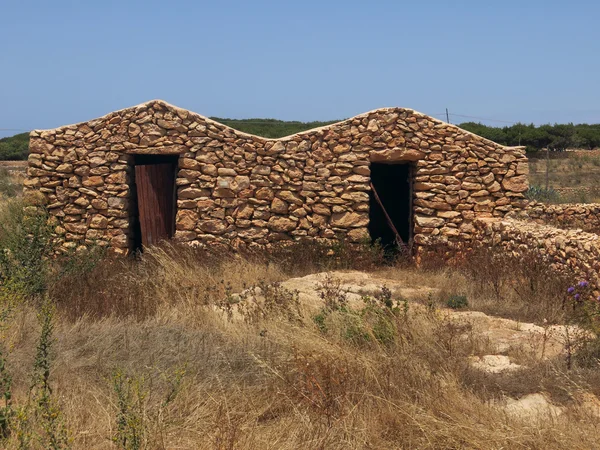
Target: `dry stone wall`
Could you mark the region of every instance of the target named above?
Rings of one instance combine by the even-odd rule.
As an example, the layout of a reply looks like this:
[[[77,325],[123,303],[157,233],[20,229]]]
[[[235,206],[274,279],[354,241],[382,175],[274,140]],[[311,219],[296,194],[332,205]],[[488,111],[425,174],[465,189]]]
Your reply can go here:
[[[475,230],[473,223],[477,217],[500,217],[525,205],[523,193],[527,189],[528,164],[522,148],[502,146],[412,110],[396,108],[379,109],[336,124],[279,139],[267,139],[242,133],[193,113],[159,101],[152,101],[138,106],[114,112],[96,120],[51,130],[31,132],[29,165],[25,191],[42,193],[53,220],[58,238],[64,247],[75,247],[97,243],[110,246],[120,253],[127,253],[133,246],[131,223],[135,211],[133,157],[137,154],[178,155],[176,239],[193,244],[223,243],[236,246],[267,246],[276,241],[304,237],[358,241],[366,236],[369,217],[370,166],[373,162],[414,164],[414,240],[419,245],[427,244],[429,236],[445,239],[471,239]]]
[[[506,218],[502,219],[479,219],[474,223],[479,231],[478,239],[492,246],[501,246],[507,250],[520,254],[527,250],[534,250],[549,258],[554,269],[573,276],[573,283],[584,280],[589,281],[594,288],[596,296],[600,295],[600,235],[593,233],[589,233],[578,230],[561,229],[548,225],[514,219]]]
[[[541,224],[548,224],[559,228],[568,229],[580,229],[584,231],[596,233],[600,232],[600,204],[548,204],[535,202],[531,202],[526,207],[521,210],[515,210],[511,215],[520,220],[529,220]]]

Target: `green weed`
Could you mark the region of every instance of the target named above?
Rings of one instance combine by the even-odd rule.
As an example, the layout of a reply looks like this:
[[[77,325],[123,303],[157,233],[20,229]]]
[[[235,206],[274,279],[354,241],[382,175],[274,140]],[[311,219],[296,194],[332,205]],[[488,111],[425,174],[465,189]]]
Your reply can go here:
[[[121,450],[140,450],[144,447],[147,430],[144,418],[144,402],[147,395],[144,385],[144,378],[127,376],[121,369],[115,369],[112,376],[112,380],[113,390],[117,398],[117,405],[118,409],[116,421],[116,432],[113,437],[113,441]]]
[[[446,306],[447,306],[452,309],[460,309],[467,308],[469,305],[468,300],[466,295],[457,294],[453,294],[449,296],[449,297],[446,301]]]
[[[62,414],[61,410],[54,397],[50,383],[51,365],[52,357],[55,308],[51,300],[43,299],[38,314],[38,320],[41,328],[40,337],[38,342],[33,371],[33,380],[31,388],[31,393],[35,403],[35,414],[43,433],[38,437],[45,449],[60,450],[69,448],[68,432]]]

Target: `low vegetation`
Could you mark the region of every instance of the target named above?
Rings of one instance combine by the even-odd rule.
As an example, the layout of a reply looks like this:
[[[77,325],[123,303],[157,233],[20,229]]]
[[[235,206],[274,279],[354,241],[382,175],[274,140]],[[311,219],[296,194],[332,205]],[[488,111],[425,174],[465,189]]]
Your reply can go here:
[[[581,305],[591,305],[589,287],[563,275],[549,273],[547,262],[532,252],[518,258],[482,247],[447,266],[434,251],[419,270],[405,260],[384,264],[380,249],[365,246],[360,250],[303,243],[276,249],[270,254],[237,254],[168,245],[152,248],[132,259],[113,259],[98,248],[49,259],[53,249],[44,211],[32,212],[16,200],[3,206],[0,244],[4,250],[0,267],[0,435],[2,449],[114,449],[411,448],[593,448],[599,445],[597,418],[578,403],[582,393],[600,394],[596,310]],[[470,366],[469,357],[485,354],[491,343],[468,324],[453,321],[446,308],[481,311],[549,326],[561,323],[575,324],[586,332],[572,339],[558,357],[544,360],[533,353],[520,355],[528,366],[505,374],[483,374]],[[433,288],[410,301],[384,284],[363,292],[355,306],[334,274],[324,275],[315,290],[321,307],[309,308],[297,291],[281,283],[288,278],[341,269],[359,269],[415,289]],[[509,415],[494,405],[508,395],[518,397],[534,392],[546,392],[566,412],[540,421]]]
[[[540,125],[517,123],[509,126],[495,127],[473,122],[466,122],[458,126],[464,129],[503,145],[516,146],[525,146],[529,152],[536,152],[547,147],[553,150],[564,150],[568,148],[579,148],[592,149],[600,147],[600,124],[550,124]]]
[[[22,160],[26,159],[29,152],[29,133],[22,133],[10,137],[0,138],[0,161],[7,161]]]
[[[568,158],[553,159],[547,160],[543,158],[539,159],[530,159],[529,163],[530,169],[529,179],[531,188],[527,194],[529,198],[550,203],[592,203],[600,201],[600,156],[595,152],[569,152]]]
[[[273,119],[234,119],[211,117],[211,119],[235,129],[247,133],[268,138],[278,138],[290,135],[304,131],[328,125],[338,122],[338,120],[328,121],[313,121],[309,122],[291,121],[285,121]]]

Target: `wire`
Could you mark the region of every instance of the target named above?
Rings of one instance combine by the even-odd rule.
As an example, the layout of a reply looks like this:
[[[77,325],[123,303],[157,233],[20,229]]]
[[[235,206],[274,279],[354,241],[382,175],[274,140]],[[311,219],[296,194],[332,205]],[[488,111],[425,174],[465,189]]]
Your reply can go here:
[[[494,119],[483,118],[474,116],[464,115],[459,114],[449,113],[450,116],[460,117],[467,118],[476,119],[480,120],[496,122],[505,123],[515,124],[520,122],[502,120]]]

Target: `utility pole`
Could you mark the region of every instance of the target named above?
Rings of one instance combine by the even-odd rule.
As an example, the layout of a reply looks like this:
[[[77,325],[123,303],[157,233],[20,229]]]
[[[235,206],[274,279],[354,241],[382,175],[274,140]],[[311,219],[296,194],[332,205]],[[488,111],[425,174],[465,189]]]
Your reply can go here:
[[[546,192],[548,192],[549,186],[549,147],[547,147],[546,150],[546,169],[545,186]]]
[[[447,123],[450,123],[449,116],[448,108],[446,108],[446,113]]]

